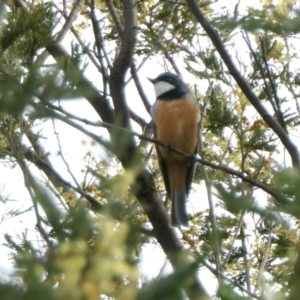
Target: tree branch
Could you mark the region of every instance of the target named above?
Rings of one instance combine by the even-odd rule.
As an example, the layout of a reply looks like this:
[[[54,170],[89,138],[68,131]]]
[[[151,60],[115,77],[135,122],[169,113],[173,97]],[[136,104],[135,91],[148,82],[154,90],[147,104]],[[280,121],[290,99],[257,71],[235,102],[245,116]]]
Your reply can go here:
[[[88,48],[87,47],[83,41],[73,26],[72,25],[70,29],[73,34],[81,46],[83,52],[84,51]],[[94,65],[101,74],[102,72],[101,66],[98,63],[96,59],[92,54],[91,51],[85,51],[88,53],[86,53],[90,60]],[[58,6],[54,3],[54,7],[60,12],[65,19],[69,18],[65,12],[66,11],[61,11]]]
[[[210,210],[209,216],[212,226],[212,232],[210,232],[214,251],[218,281],[220,278],[219,274],[221,270],[220,251],[217,229],[217,223],[216,219],[215,206],[213,201],[212,192],[212,181],[209,177],[207,171],[206,166],[202,164],[201,167],[201,171],[202,171],[206,187],[207,194]],[[204,118],[206,114],[206,109],[209,103],[213,87],[213,83],[211,82],[209,87],[206,93],[206,95],[201,113],[199,128],[199,149],[202,157],[205,161],[205,154],[202,139],[203,128]],[[210,229],[208,226],[209,230],[210,231]]]
[[[222,279],[223,279],[229,283],[236,287],[241,291],[244,292],[255,299],[261,300],[261,298],[256,295],[245,288],[234,279],[233,280],[229,278],[222,272],[220,274]],[[200,260],[202,264],[216,276],[217,272],[217,270],[216,270],[209,265],[202,257]]]
[[[254,293],[256,293],[257,289],[258,289],[260,284],[263,279],[263,272],[265,271],[265,267],[268,259],[268,253],[270,249],[272,237],[273,232],[273,228],[271,228],[268,237],[267,242],[265,242],[265,249],[263,254],[263,258],[259,268],[259,271],[257,281],[255,285]]]
[[[102,76],[103,94],[104,99],[107,100],[108,92],[108,78],[107,67],[105,64],[104,59],[103,59],[106,53],[104,49],[103,40],[101,31],[98,20],[97,21],[95,10],[95,5],[94,0],[91,0],[90,9],[91,7],[91,18],[95,40],[96,45],[98,54],[97,52],[98,59],[100,63]],[[103,52],[103,56],[102,54],[101,52]],[[108,57],[106,60],[108,61]]]
[[[183,253],[183,245],[178,237],[174,228],[170,226],[169,217],[168,213],[159,196],[156,189],[152,174],[146,169],[144,169],[137,174],[135,182],[131,187],[133,193],[141,204],[153,227],[154,234],[175,270],[181,268],[190,264],[190,258],[187,253]],[[193,299],[210,299],[196,274],[191,278],[190,285],[186,290],[187,294],[195,295],[196,294],[198,298],[190,298]],[[98,142],[99,142],[99,137],[89,132],[71,120],[72,114],[66,112],[63,109],[50,104],[48,106],[59,111],[65,112],[65,114],[69,117],[64,117],[52,111],[52,116],[80,130]],[[107,123],[101,122],[103,126],[101,127],[109,128],[122,131],[129,134],[134,135],[130,130]],[[151,141],[155,141],[163,146],[167,146],[166,144],[154,139],[149,138],[140,134],[136,133],[137,136],[142,137],[146,140]],[[77,119],[81,119],[75,116],[73,116]],[[87,124],[91,123],[86,120]]]
[[[158,195],[152,175],[145,169],[136,176],[136,184],[131,187],[134,194],[139,200],[153,227],[153,231],[157,240],[166,254],[172,265],[175,270],[183,268],[191,263],[191,257],[183,250],[183,246],[176,233],[174,228],[170,226],[169,217],[161,199]],[[186,289],[186,292],[190,299],[206,300],[210,299],[196,273],[190,280],[189,285]]]
[[[120,36],[122,36],[124,28],[119,19],[116,11],[111,0],[106,0],[106,5],[107,3],[108,8],[113,20],[119,35]]]
[[[138,72],[143,66],[146,62],[153,54],[155,49],[159,46],[160,46],[161,42],[164,38],[168,27],[170,24],[173,17],[174,12],[176,5],[177,4],[173,4],[173,5],[168,16],[168,18],[163,27],[156,41],[153,45],[153,46],[150,50],[147,55],[142,61],[136,69],[137,74]],[[132,77],[126,81],[126,86],[132,79]]]
[[[264,90],[267,96],[269,101],[273,108],[274,112],[279,120],[276,108],[273,102],[272,96],[269,88],[267,82],[264,70],[263,69],[262,65],[259,60],[250,42],[250,41],[249,37],[247,33],[242,33],[242,35],[253,57],[257,67],[259,70],[264,83]]]
[[[132,78],[133,78],[137,89],[140,96],[147,111],[151,116],[151,108],[152,106],[149,101],[144,91],[143,87],[142,87],[138,76],[136,67],[135,63],[132,63],[131,66],[131,72]]]
[[[115,61],[111,70],[110,82],[110,92],[114,105],[118,125],[120,125],[125,128],[130,128],[129,115],[129,110],[126,102],[125,91],[125,75],[131,65],[136,41],[137,29],[137,12],[136,5],[134,0],[123,0],[124,20],[124,28],[122,36],[122,45],[118,56]],[[114,140],[116,149],[122,147],[124,150],[118,153],[118,157],[125,167],[130,164],[136,152],[136,147],[133,139],[128,136],[126,141],[122,140],[122,144],[120,144],[120,132],[115,132]]]
[[[194,0],[186,0],[189,8],[210,38],[223,60],[227,67],[230,73],[234,78],[237,83],[245,95],[258,112],[268,125],[272,128],[288,151],[290,155],[292,160],[293,166],[300,166],[300,158],[298,148],[291,140],[288,135],[275,119],[272,117],[252,90],[249,85],[245,79],[241,74],[235,65],[232,59],[226,49],[221,39],[216,30],[212,27],[199,8],[197,2]]]
[[[53,242],[51,241],[49,236],[42,224],[42,217],[40,216],[37,198],[36,194],[34,192],[30,183],[32,178],[32,176],[29,170],[24,161],[19,161],[19,165],[23,173],[24,181],[26,187],[28,191],[33,202],[34,212],[35,212],[36,220],[37,220],[36,227],[45,241],[49,247],[53,247]]]
[[[112,108],[109,104],[99,92],[91,83],[71,62],[71,57],[60,44],[53,45],[47,46],[47,50],[59,64],[62,60],[66,60],[69,62],[68,66],[70,70],[63,70],[68,79],[75,84],[77,88],[81,93],[89,102],[91,104],[102,120],[109,123],[114,123],[115,116]]]
[[[65,119],[59,115],[52,115],[55,117],[80,130],[92,138],[99,142],[99,137],[92,134],[82,128],[77,124],[73,124],[70,119],[75,119],[86,124],[98,127],[103,127],[109,129],[113,129],[118,130],[129,133],[138,137],[143,140],[154,143],[189,159],[193,159],[199,163],[235,176],[252,185],[261,189],[276,199],[278,203],[289,204],[292,202],[279,192],[268,187],[261,183],[250,178],[242,172],[233,169],[223,165],[217,164],[212,163],[200,158],[196,158],[192,155],[189,155],[181,151],[174,148],[168,144],[164,143],[157,139],[149,137],[140,133],[132,131],[128,129],[116,126],[116,125],[98,121],[99,122],[92,122],[86,119],[78,117],[77,116],[66,111],[62,108],[54,105],[48,102],[47,106],[53,109],[61,112],[67,116],[67,119]]]
[[[54,168],[42,159],[37,156],[34,152],[29,149],[24,153],[24,157],[29,161],[33,163],[36,167],[44,172],[52,184],[57,187],[62,186],[62,187],[66,186],[70,188],[75,191],[89,201],[89,202],[93,208],[97,210],[101,208],[102,207],[100,203],[98,201],[88,194],[81,189],[75,187],[64,179],[56,172]]]
[[[272,98],[271,97],[272,104],[273,106],[273,99],[274,97],[275,102],[276,106],[275,112],[279,122],[282,128],[288,133],[286,123],[285,124],[283,113],[281,107],[280,101],[278,95],[276,86],[273,79],[268,61],[266,55],[265,47],[264,42],[262,38],[260,38],[261,46],[263,54],[264,55],[262,55],[265,66],[267,73],[268,78],[273,92],[273,96],[275,96]]]
[[[83,97],[85,97],[93,107],[103,121],[110,123],[114,123],[115,118],[113,109],[111,107],[108,102],[91,83],[71,62],[71,57],[59,43],[47,46],[46,49],[53,57],[60,64],[62,60],[70,62],[68,64],[69,70],[63,70],[68,79],[74,84],[81,93]],[[21,0],[15,0],[14,2],[16,7],[23,9],[27,12],[29,12],[29,10],[25,3]],[[75,8],[78,9],[78,7]]]
[[[298,112],[299,116],[300,114],[300,106],[298,100],[299,96],[300,95],[295,93],[294,87],[291,80],[291,76],[290,65],[289,60],[286,65],[286,76],[289,87],[289,89],[293,96],[295,101],[296,108]],[[290,56],[290,49],[289,44],[286,36],[284,39],[284,40],[286,47],[287,51],[287,55]]]
[[[226,268],[226,266],[231,256],[235,241],[237,240],[237,237],[240,232],[242,224],[244,221],[245,212],[244,210],[241,216],[238,224],[234,234],[233,239],[231,243],[230,247],[225,259],[224,260],[222,264],[223,267]]]

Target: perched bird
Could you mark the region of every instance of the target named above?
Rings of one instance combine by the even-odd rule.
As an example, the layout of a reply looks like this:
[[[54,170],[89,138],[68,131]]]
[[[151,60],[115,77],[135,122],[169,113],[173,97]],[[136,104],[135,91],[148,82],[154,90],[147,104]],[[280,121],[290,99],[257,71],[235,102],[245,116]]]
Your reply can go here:
[[[198,104],[187,86],[177,75],[168,72],[160,74],[156,79],[148,79],[153,83],[156,96],[156,101],[152,108],[152,116],[154,124],[154,133],[156,138],[172,147],[191,155],[197,153],[198,147],[200,112]],[[181,226],[179,225],[189,226],[188,216],[186,209],[186,199],[189,193],[194,176],[195,164],[191,159],[187,159],[180,155],[173,152],[162,146],[156,146],[159,164],[163,177],[168,197],[172,200],[171,219],[172,226]]]

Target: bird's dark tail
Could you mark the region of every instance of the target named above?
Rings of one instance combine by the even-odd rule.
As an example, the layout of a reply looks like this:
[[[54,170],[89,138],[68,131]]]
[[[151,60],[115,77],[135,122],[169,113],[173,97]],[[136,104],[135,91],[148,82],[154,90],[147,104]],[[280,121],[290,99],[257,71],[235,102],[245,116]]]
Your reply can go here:
[[[178,192],[173,190],[171,194],[172,201],[171,218],[171,222],[172,226],[177,227],[181,225],[188,227],[189,225],[188,215],[186,209],[186,198],[185,189],[182,189],[184,190]]]

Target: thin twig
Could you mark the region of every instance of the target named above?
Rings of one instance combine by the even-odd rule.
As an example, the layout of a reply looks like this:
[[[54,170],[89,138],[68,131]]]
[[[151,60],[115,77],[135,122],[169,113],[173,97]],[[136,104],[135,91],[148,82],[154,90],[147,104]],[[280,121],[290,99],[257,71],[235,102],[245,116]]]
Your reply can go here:
[[[243,287],[243,286],[238,283],[237,280],[233,279],[233,280],[229,278],[222,272],[220,272],[220,277],[225,280],[229,283],[236,287],[241,291],[246,293],[248,295],[254,298],[255,299],[261,299],[261,298]],[[201,258],[200,262],[213,274],[216,276],[217,274],[217,270],[215,269],[208,263],[203,259]]]
[[[244,36],[244,32],[242,32],[243,39],[244,39],[250,51],[259,70],[264,83],[264,90],[267,96],[269,101],[272,106],[275,113],[278,119],[278,113],[273,101],[271,93],[266,79],[264,71],[262,65],[258,59],[256,54],[252,46],[247,32],[246,31]]]
[[[170,3],[173,4],[177,4],[186,6],[188,4],[181,2],[169,0],[160,0],[160,2]]]
[[[48,164],[37,156],[34,152],[29,149],[23,153],[26,159],[34,164],[47,175],[50,180],[55,182],[56,181],[62,185],[63,187],[67,187],[75,191],[86,199],[96,210],[101,209],[102,206],[98,201],[88,194],[81,189],[74,186],[64,179],[56,172],[52,166]]]
[[[95,40],[96,45],[97,49],[97,53],[98,59],[100,63],[102,76],[103,94],[104,99],[108,100],[107,99],[108,93],[108,80],[109,78],[106,66],[103,57],[107,56],[105,49],[104,50],[104,45],[101,30],[99,24],[99,22],[96,17],[95,8],[95,4],[94,0],[91,0],[91,6],[90,4],[91,12],[91,18],[93,29]],[[106,61],[109,61],[107,57]],[[111,64],[110,67],[112,67]]]
[[[71,170],[70,167],[63,154],[63,149],[62,151],[61,143],[59,137],[59,133],[57,132],[54,120],[52,120],[53,130],[54,128],[54,134],[56,137],[57,142],[58,144],[59,150],[59,154],[63,161],[68,171],[68,172],[72,178],[78,188],[80,189],[81,187],[79,183],[74,175]]]
[[[212,184],[210,179],[209,179],[205,165],[201,165],[201,169],[204,177],[207,193],[210,210],[210,219],[212,226],[212,234],[211,234],[214,251],[216,263],[217,275],[218,280],[220,280],[220,276],[219,274],[221,270],[220,253],[219,245],[217,237],[217,225],[216,216],[212,194]],[[209,87],[207,91],[203,106],[199,127],[199,137],[200,135],[199,144],[199,148],[202,158],[205,159],[205,155],[204,148],[202,140],[203,127],[204,119],[206,113],[206,109],[210,99],[211,94],[213,87],[213,83],[211,82]]]
[[[50,181],[50,180],[45,177],[43,178],[45,179],[47,188],[49,188],[49,189],[56,197],[64,209],[67,211],[69,210],[69,208],[66,204],[65,198],[64,200],[61,195],[57,190],[57,189],[54,188]]]
[[[36,227],[40,233],[47,244],[51,247],[53,244],[49,237],[49,236],[43,227],[42,223],[42,219],[39,212],[37,197],[31,186],[30,182],[32,181],[32,176],[29,170],[24,161],[19,161],[19,165],[23,173],[24,178],[24,182],[27,189],[33,202],[33,205],[37,222]]]
[[[23,174],[25,187],[26,187],[30,195],[33,202],[33,206],[36,217],[37,222],[36,226],[41,235],[44,239],[46,243],[50,246],[53,244],[50,240],[48,235],[44,229],[41,222],[41,219],[38,208],[38,203],[37,199],[36,194],[32,188],[31,184],[31,177],[32,177],[28,168],[26,165],[23,157],[22,148],[20,145],[20,140],[16,141],[16,140],[12,138],[10,134],[5,134],[6,138],[9,143],[15,158]],[[23,135],[24,133],[24,126],[21,126],[21,131]],[[7,127],[9,127],[11,123],[7,123]],[[22,125],[24,125],[23,122]]]
[[[130,109],[129,110],[129,114],[131,119],[140,125],[143,130],[148,124],[145,119],[140,116],[139,114],[134,111]]]
[[[72,25],[70,29],[73,34],[79,43],[83,51],[84,51],[88,48],[87,47],[84,43],[80,36],[79,36],[77,32],[73,26]],[[102,72],[101,67],[98,63],[94,56],[92,55],[91,51],[86,51],[87,55],[88,56],[90,60],[94,65],[100,73]],[[60,12],[65,19],[68,17],[65,11],[61,11],[58,6],[54,3],[53,2],[54,7]]]
[[[132,63],[131,66],[131,75],[134,80],[136,87],[141,98],[143,102],[144,106],[149,114],[151,115],[151,108],[152,106],[149,101],[140,82],[137,72],[135,63]]]
[[[251,292],[251,285],[250,274],[248,258],[248,253],[245,238],[245,233],[243,224],[240,228],[240,232],[242,245],[244,261],[245,278],[246,282],[248,291]]]
[[[260,37],[261,46],[263,54],[263,58],[267,72],[268,78],[271,85],[277,109],[275,111],[276,114],[279,122],[284,130],[288,133],[281,108],[280,100],[279,99],[276,86],[272,77],[271,72],[268,61],[267,61],[264,43],[264,41]]]
[[[260,265],[259,272],[257,280],[254,291],[255,294],[263,277],[263,273],[265,269],[265,266],[267,262],[268,258],[268,253],[271,245],[271,241],[273,232],[273,228],[270,229],[272,230],[270,230],[267,242],[265,243],[265,247],[263,259]]]
[[[182,78],[181,72],[180,71],[176,64],[176,63],[173,58],[174,57],[171,57],[167,49],[166,48],[165,53],[164,51],[165,56],[175,71],[177,75],[178,75]]]
[[[222,264],[222,265],[224,268],[227,264],[231,256],[232,251],[234,246],[235,240],[236,242],[237,237],[240,232],[241,227],[243,222],[243,219],[245,215],[245,211],[244,211],[241,216],[237,227],[234,235],[233,240],[230,246],[230,248],[225,259]]]
[[[195,161],[210,167],[214,169],[219,170],[237,177],[248,183],[261,189],[267,193],[272,196],[280,203],[287,204],[291,203],[290,199],[287,198],[277,191],[268,187],[261,183],[250,178],[242,172],[233,169],[223,165],[215,164],[199,158],[195,159],[194,155],[189,155],[183,152],[172,147],[168,144],[164,143],[159,140],[144,135],[137,132],[108,123],[99,121],[95,122],[90,121],[84,118],[79,117],[66,111],[62,108],[49,103],[46,104],[50,108],[65,114],[67,118],[55,113],[51,110],[48,111],[48,115],[52,115],[54,117],[59,119],[83,132],[93,139],[101,144],[105,143],[98,136],[88,131],[80,126],[76,123],[71,121],[72,118],[83,123],[97,127],[102,127],[110,129],[114,129],[129,133],[149,142],[151,142],[166,148],[189,159],[194,159]],[[42,107],[40,105],[36,105],[38,110]]]
[[[299,95],[299,94],[297,95],[294,89],[294,87],[291,81],[290,66],[290,62],[288,59],[286,66],[286,76],[289,86],[289,90],[292,94],[294,98],[297,111],[300,116],[300,106],[298,101]],[[284,38],[285,44],[287,51],[287,56],[290,57],[290,48],[288,43],[287,38]]]

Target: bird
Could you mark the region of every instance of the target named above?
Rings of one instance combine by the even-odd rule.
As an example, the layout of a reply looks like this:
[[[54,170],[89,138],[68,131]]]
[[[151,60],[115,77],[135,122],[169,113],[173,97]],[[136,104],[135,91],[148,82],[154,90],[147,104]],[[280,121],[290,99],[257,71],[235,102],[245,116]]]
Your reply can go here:
[[[170,72],[166,72],[161,74],[155,79],[148,78],[153,85],[156,96],[156,100],[153,105],[151,111],[154,128],[154,137],[166,144],[189,155],[195,155],[198,151],[199,133],[200,111],[199,106],[186,83],[176,74]],[[186,208],[186,200],[190,192],[195,170],[195,163],[193,159],[188,159],[183,156],[169,150],[168,147],[164,147],[156,144],[156,149],[159,165],[163,178],[168,198],[171,199],[171,226],[176,227],[183,225],[189,227],[189,220]]]

